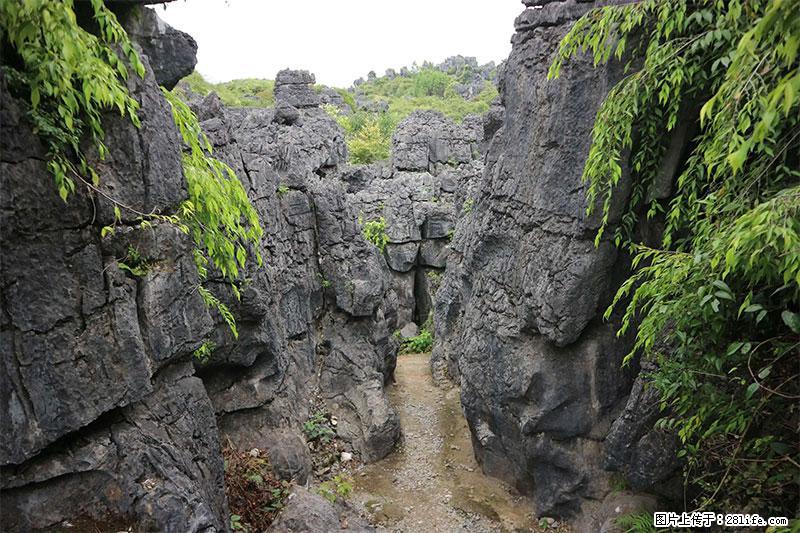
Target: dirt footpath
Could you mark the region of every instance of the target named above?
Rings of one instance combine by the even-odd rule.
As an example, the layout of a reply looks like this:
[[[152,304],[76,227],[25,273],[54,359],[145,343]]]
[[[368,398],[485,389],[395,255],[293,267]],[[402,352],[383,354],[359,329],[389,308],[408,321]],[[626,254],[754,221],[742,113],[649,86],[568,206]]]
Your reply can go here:
[[[461,411],[458,388],[437,388],[431,378],[428,353],[399,356],[396,371],[396,384],[389,389],[390,400],[399,414],[404,434],[403,442],[399,449],[382,461],[365,466],[354,472],[355,488],[350,501],[363,509],[372,522],[388,531],[409,532],[448,532],[452,531],[489,532],[540,531],[531,513],[532,505],[526,498],[516,495],[503,483],[482,474],[473,456],[469,432]]]

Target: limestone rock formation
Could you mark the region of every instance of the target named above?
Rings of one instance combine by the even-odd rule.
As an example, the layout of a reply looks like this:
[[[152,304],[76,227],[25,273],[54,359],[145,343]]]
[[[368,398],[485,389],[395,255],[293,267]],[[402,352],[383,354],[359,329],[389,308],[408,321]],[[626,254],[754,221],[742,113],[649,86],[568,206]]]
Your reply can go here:
[[[188,238],[173,227],[157,224],[150,230],[140,230],[127,212],[113,237],[102,238],[99,229],[115,220],[112,207],[100,197],[90,198],[81,186],[66,206],[59,198],[46,164],[46,156],[19,104],[2,84],[2,118],[2,215],[0,239],[3,251],[0,273],[2,296],[0,399],[2,414],[2,504],[6,528],[22,531],[54,526],[65,520],[98,524],[139,524],[171,530],[221,530],[226,527],[227,505],[222,488],[223,467],[213,410],[200,380],[192,376],[191,355],[212,327],[211,318],[193,287],[197,278]],[[146,79],[133,81],[133,93],[141,105],[142,128],[138,129],[110,112],[106,120],[108,159],[96,162],[104,192],[141,211],[171,212],[186,196],[179,135],[148,63]],[[121,270],[129,246],[135,247],[151,266],[147,274],[138,278]]]
[[[193,105],[218,155],[236,169],[266,230],[261,250],[266,266],[248,270],[240,303],[212,273],[209,285],[234,310],[241,333],[237,342],[220,318],[206,309],[197,292],[198,279],[189,238],[167,223],[140,230],[135,214],[125,211],[112,236],[101,237],[101,227],[114,223],[113,205],[80,186],[66,206],[59,198],[46,167],[46,156],[18,102],[2,84],[2,214],[0,283],[2,287],[0,403],[3,430],[1,502],[9,530],[26,531],[67,525],[124,529],[127,525],[169,531],[220,531],[229,528],[219,438],[266,450],[280,475],[305,482],[311,467],[301,425],[315,408],[333,409],[340,421],[340,436],[367,461],[386,456],[400,436],[399,420],[384,396],[384,385],[393,373],[396,349],[387,317],[398,314],[389,295],[390,271],[374,246],[363,240],[355,212],[348,208],[344,182],[325,178],[347,159],[340,127],[318,105],[308,72],[285,71],[279,75],[276,110],[225,110],[214,95]],[[141,7],[114,7],[141,49],[147,72],[144,81],[131,77],[131,89],[141,106],[141,129],[110,113],[105,122],[109,157],[95,161],[103,191],[140,212],[172,213],[188,194],[181,164],[182,148],[169,106],[157,86],[194,65],[181,54],[192,47]],[[120,267],[135,249],[148,266],[147,274],[138,277]],[[208,364],[193,361],[192,353],[207,339],[217,346]]]
[[[586,217],[585,188],[580,179],[590,142],[595,113],[606,93],[621,76],[621,66],[615,63],[593,69],[590,57],[574,59],[565,66],[558,80],[547,81],[547,72],[559,42],[574,20],[600,2],[556,1],[526,1],[527,9],[517,18],[512,52],[501,72],[500,89],[504,113],[495,112],[488,122],[496,132],[489,146],[485,173],[476,181],[472,211],[459,221],[442,288],[438,292],[435,317],[437,341],[432,362],[435,372],[445,371],[462,386],[462,403],[473,437],[475,452],[486,473],[503,478],[535,496],[538,514],[573,515],[587,502],[602,499],[608,491],[608,472],[603,470],[607,433],[624,407],[633,376],[621,368],[622,357],[629,351],[630,339],[615,337],[615,323],[603,323],[601,315],[628,266],[613,244],[604,239],[596,249],[593,242],[598,224],[597,216]]]
[[[182,78],[192,73],[196,64],[197,42],[189,35],[175,29],[162,21],[152,9],[138,9],[134,8],[131,13],[127,14],[125,28],[131,38],[136,41],[148,57],[157,58],[156,62],[151,64],[157,84],[171,90]]]
[[[396,331],[411,325],[421,327],[429,318],[434,297],[449,254],[449,245],[472,183],[481,174],[483,167],[480,146],[484,142],[483,117],[469,116],[459,125],[439,113],[431,111],[416,111],[400,123],[393,138],[391,167],[376,165],[345,167],[335,177],[346,185],[347,200],[364,223],[383,220],[388,241],[384,255],[392,274],[389,291],[396,308],[396,315],[388,318]]]
[[[339,433],[366,460],[376,460],[388,454],[399,437],[399,422],[382,391],[394,367],[394,347],[385,317],[394,313],[385,295],[388,288],[388,270],[376,249],[362,238],[354,212],[348,207],[343,186],[338,181],[324,178],[347,159],[343,135],[335,121],[309,99],[313,76],[303,71],[281,71],[278,86],[291,89],[276,91],[276,109],[225,109],[214,94],[192,103],[218,154],[235,169],[248,190],[266,233],[262,252],[266,265],[247,274],[250,280],[239,303],[229,295],[227,300],[239,320],[240,337],[235,342],[221,320],[211,338],[217,348],[208,366],[199,368],[213,402],[223,436],[238,445],[268,450],[278,443],[284,470],[297,471],[304,480],[311,465],[299,429],[314,408],[310,401],[316,396],[334,410],[340,420]],[[296,111],[296,120],[275,120],[289,106]]]

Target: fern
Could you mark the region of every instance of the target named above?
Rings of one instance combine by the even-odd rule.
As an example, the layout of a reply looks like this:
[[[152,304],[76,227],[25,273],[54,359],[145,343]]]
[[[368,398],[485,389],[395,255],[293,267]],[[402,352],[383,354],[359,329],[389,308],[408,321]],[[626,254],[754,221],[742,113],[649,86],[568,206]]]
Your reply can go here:
[[[618,526],[622,529],[623,533],[656,533],[658,530],[654,527],[652,514],[646,513],[639,514],[628,514],[619,516],[615,521]]]

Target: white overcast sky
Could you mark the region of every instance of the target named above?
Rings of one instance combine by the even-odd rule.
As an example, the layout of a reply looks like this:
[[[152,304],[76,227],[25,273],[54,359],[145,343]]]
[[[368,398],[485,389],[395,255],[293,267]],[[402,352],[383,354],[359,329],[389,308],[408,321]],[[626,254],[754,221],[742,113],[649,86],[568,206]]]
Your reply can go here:
[[[215,82],[247,77],[272,79],[283,68],[306,69],[315,74],[317,82],[346,88],[356,79],[374,69],[380,76],[388,68],[398,68],[427,60],[438,62],[452,55],[476,56],[481,64],[492,60],[498,63],[509,55],[514,18],[525,8],[519,0],[180,0],[156,8],[159,15],[171,25],[192,35],[199,44],[197,70],[208,80]]]

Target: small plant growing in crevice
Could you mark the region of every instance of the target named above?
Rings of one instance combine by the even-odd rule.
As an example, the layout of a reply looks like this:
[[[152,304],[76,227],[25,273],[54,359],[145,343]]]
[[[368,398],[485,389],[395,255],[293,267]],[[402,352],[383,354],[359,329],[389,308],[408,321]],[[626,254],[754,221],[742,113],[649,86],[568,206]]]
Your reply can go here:
[[[410,338],[403,341],[400,350],[400,354],[422,353],[429,352],[432,348],[434,336],[431,330],[427,327],[423,327],[418,335]]]
[[[214,350],[216,349],[216,344],[212,341],[207,339],[193,352],[193,356],[199,363],[203,364],[207,363],[210,359],[212,355]]]
[[[426,272],[426,276],[431,283],[437,285],[437,286],[441,283],[442,279],[442,273],[438,271],[434,270],[433,270]]]
[[[308,442],[314,442],[318,441],[324,444],[328,443],[335,437],[336,433],[333,427],[329,416],[322,412],[315,412],[303,425],[303,431]]]
[[[474,199],[470,198],[465,201],[462,206],[461,210],[463,214],[470,214],[474,205]]]
[[[291,189],[286,185],[284,184],[280,184],[277,190],[277,194],[281,197],[288,193]]]
[[[334,503],[339,499],[345,499],[349,496],[353,489],[353,481],[351,477],[343,472],[332,477],[331,479],[321,483],[316,492],[332,503]]]
[[[659,530],[654,527],[652,515],[648,513],[640,513],[638,514],[625,514],[620,516],[616,519],[616,523],[624,533],[655,533]]]
[[[321,274],[318,273],[318,278],[319,276],[321,286],[325,289],[330,288],[333,284],[326,278]]]
[[[139,251],[131,245],[128,246],[127,254],[124,259],[117,262],[118,267],[122,270],[127,272],[136,277],[144,277],[151,271],[152,265],[142,257]]]
[[[362,233],[365,239],[374,245],[383,253],[389,241],[388,235],[386,233],[386,222],[384,217],[380,217],[379,219],[365,222],[359,216],[359,222],[362,226]]]
[[[253,449],[249,451],[238,450],[229,443],[222,450],[225,468],[225,490],[231,511],[230,522],[231,529],[237,531],[264,531],[274,520],[279,510],[283,508],[289,493],[289,483],[277,478],[266,456],[261,450]]]

